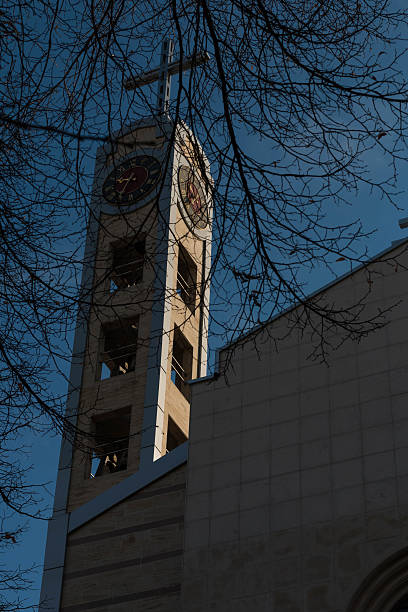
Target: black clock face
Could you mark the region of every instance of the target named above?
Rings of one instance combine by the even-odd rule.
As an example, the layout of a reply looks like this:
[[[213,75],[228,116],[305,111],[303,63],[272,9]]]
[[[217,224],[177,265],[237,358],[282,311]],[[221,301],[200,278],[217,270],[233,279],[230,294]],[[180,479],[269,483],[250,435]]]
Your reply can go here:
[[[145,197],[157,184],[161,175],[161,167],[159,162],[155,157],[144,155],[133,157],[123,162],[110,173],[105,181],[102,189],[104,198],[111,203],[118,205],[128,205],[136,201]]]
[[[204,229],[208,224],[207,206],[205,194],[200,182],[189,167],[185,166],[179,167],[178,175],[179,189],[183,206],[194,226],[200,229]]]

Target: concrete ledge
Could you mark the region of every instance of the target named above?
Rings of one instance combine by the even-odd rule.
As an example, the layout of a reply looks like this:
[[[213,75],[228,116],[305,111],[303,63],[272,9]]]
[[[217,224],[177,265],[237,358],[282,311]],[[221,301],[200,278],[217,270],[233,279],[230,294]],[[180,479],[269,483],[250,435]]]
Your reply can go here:
[[[140,470],[115,486],[102,493],[87,503],[73,511],[70,516],[68,527],[68,533],[71,533],[86,523],[138,491],[166,474],[186,462],[188,457],[188,442],[185,442],[174,450],[149,465],[145,464],[142,470]]]

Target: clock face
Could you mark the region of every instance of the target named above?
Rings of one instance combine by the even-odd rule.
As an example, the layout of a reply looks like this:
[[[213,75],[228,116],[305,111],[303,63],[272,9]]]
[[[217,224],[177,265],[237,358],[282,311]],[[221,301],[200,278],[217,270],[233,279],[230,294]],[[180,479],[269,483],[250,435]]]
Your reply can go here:
[[[133,157],[123,162],[110,173],[105,181],[102,189],[104,198],[111,203],[118,205],[128,205],[146,196],[157,184],[161,175],[161,167],[159,162],[155,157],[144,155]]]
[[[207,206],[205,194],[200,182],[193,172],[192,169],[186,166],[182,166],[179,168],[178,175],[179,189],[183,205],[186,212],[195,227],[199,229],[203,229],[208,225]]]

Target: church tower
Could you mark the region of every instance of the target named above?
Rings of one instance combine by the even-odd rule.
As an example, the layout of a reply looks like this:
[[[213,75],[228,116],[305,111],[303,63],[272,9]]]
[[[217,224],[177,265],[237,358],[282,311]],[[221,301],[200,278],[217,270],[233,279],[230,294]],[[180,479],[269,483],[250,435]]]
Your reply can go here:
[[[171,42],[163,45],[161,67],[128,87],[158,79],[158,114],[117,132],[112,142],[98,150],[84,263],[83,279],[71,372],[67,414],[75,431],[74,442],[64,440],[62,444],[53,518],[49,525],[40,610],[119,612],[123,610],[176,610],[182,547],[182,525],[190,404],[189,380],[206,376],[210,265],[211,261],[211,179],[207,160],[196,138],[184,123],[174,124],[167,114],[170,77],[179,67],[172,59]]]

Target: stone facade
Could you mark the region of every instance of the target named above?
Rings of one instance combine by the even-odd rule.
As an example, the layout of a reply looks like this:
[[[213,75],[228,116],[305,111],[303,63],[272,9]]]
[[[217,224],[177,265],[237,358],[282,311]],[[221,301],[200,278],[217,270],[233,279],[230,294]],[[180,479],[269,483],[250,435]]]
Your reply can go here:
[[[113,609],[118,612],[123,612],[135,609],[142,611],[169,612],[179,607],[183,538],[185,475],[185,466],[181,466],[109,510],[72,533],[68,538],[65,562],[61,612],[86,612],[94,609],[100,612],[107,612]]]
[[[315,342],[309,329],[289,333],[297,310],[282,315],[257,334],[247,336],[220,352],[220,364],[228,363],[225,374],[192,382],[188,464],[184,455],[173,465],[125,498],[112,497],[105,508],[69,530],[64,560],[61,612],[179,611],[184,612],[402,612],[393,606],[408,593],[408,310],[408,251],[406,242],[321,292],[329,304],[355,303],[357,297],[367,291],[367,315],[392,307],[387,314],[388,324],[357,343],[332,335],[332,342],[340,341],[340,347],[329,355],[329,365],[309,359]],[[160,459],[167,461],[178,449]]]
[[[220,353],[220,374],[191,383],[191,413],[187,380],[177,386],[175,375],[176,329],[183,338],[190,358],[189,374],[194,378],[206,374],[209,294],[208,278],[211,265],[211,227],[199,234],[190,227],[177,198],[177,171],[182,164],[194,162],[196,151],[186,129],[173,152],[172,167],[158,205],[161,213],[146,235],[143,280],[111,294],[108,284],[114,242],[135,236],[152,211],[152,199],[121,215],[97,207],[106,166],[95,183],[96,205],[102,229],[98,228],[86,289],[93,298],[75,341],[77,362],[71,374],[70,409],[85,441],[72,447],[64,440],[53,519],[50,523],[40,610],[71,612],[149,612],[248,612],[403,612],[393,605],[408,593],[408,314],[408,250],[405,242],[320,292],[320,298],[337,308],[352,307],[361,299],[368,304],[362,316],[368,320],[380,310],[386,310],[387,325],[355,343],[329,328],[323,338],[336,346],[327,364],[310,359],[317,342],[312,319],[302,332],[292,324],[303,317],[300,307],[282,315],[261,330],[241,338]],[[89,471],[96,454],[99,418],[115,412],[120,416],[130,413],[126,469],[103,475]],[[107,322],[138,319],[138,345],[133,366],[125,375],[101,379],[101,349]],[[182,250],[193,260],[195,303],[185,300],[179,277]],[[145,125],[136,133],[153,141],[155,156],[164,143],[153,126]]]
[[[311,333],[285,335],[295,311],[279,318],[253,340],[249,337],[233,351],[226,376],[194,383],[190,430],[182,600],[182,612],[220,612],[256,610],[260,612],[351,612],[376,609],[378,597],[359,609],[356,595],[363,584],[370,590],[370,575],[399,555],[399,590],[390,591],[377,610],[389,612],[401,594],[401,583],[408,590],[408,498],[408,309],[408,255],[404,244],[371,265],[369,277],[365,268],[326,289],[325,298],[338,305],[353,301],[368,288],[369,312],[395,305],[387,316],[389,324],[358,343],[348,341],[330,355],[329,366],[306,359],[312,348]],[[381,571],[376,582],[381,585]]]

